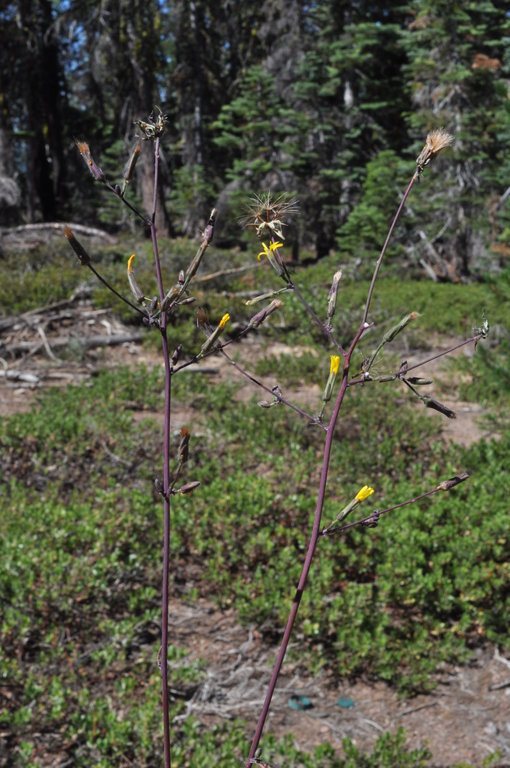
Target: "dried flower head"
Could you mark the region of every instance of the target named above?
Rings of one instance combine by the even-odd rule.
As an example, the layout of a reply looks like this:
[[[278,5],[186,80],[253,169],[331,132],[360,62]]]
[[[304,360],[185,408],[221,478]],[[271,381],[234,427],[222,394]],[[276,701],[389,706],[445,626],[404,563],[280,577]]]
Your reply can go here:
[[[283,233],[283,227],[287,225],[285,219],[289,217],[298,210],[298,205],[296,199],[290,199],[284,194],[273,196],[271,192],[267,192],[260,195],[254,195],[251,199],[247,207],[247,214],[241,218],[241,223],[245,226],[249,226],[254,227],[259,237],[266,235],[277,237],[281,240],[285,239]]]
[[[454,143],[454,136],[450,134],[442,128],[431,131],[427,136],[424,148],[416,159],[417,169],[420,174],[426,165],[428,165],[434,156],[438,154],[442,150],[450,146]]]
[[[159,107],[156,107],[159,113],[156,117],[153,112],[150,114],[147,122],[138,120],[133,123],[138,126],[142,132],[144,140],[154,140],[162,135],[165,131],[168,118]]]

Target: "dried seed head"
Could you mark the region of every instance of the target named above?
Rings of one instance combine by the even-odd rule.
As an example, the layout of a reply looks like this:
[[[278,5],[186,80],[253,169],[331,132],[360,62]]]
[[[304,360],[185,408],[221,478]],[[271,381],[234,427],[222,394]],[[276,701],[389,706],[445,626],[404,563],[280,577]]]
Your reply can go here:
[[[468,479],[471,475],[467,472],[464,472],[440,483],[437,487],[438,490],[447,491]]]
[[[425,145],[416,160],[417,168],[418,172],[421,173],[426,165],[428,165],[434,156],[438,154],[442,150],[450,146],[454,143],[454,136],[450,134],[442,128],[430,132],[427,136]]]
[[[258,237],[268,236],[275,236],[281,240],[285,239],[283,233],[283,227],[287,224],[286,220],[294,213],[298,211],[298,202],[294,199],[290,199],[284,194],[275,196],[270,192],[259,195],[254,195],[247,206],[247,214],[241,218],[241,223],[245,226],[255,227]]]
[[[437,411],[442,414],[451,419],[457,418],[455,412],[443,404],[431,397],[423,396],[421,398],[424,403],[426,407]]]
[[[454,136],[445,131],[444,129],[440,128],[429,133],[427,137],[426,143],[430,145],[432,154],[436,154],[454,143]]]
[[[148,122],[138,120],[133,123],[138,126],[144,135],[141,137],[145,140],[154,140],[159,137],[162,136],[165,131],[168,118],[165,114],[163,114],[160,108],[156,107],[159,113],[156,117],[153,112],[149,115]]]

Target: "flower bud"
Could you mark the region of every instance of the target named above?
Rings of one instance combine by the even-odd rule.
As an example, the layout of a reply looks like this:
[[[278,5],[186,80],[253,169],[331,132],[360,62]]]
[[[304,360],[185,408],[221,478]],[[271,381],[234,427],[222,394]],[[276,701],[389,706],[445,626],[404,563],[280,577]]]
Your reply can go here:
[[[189,454],[189,450],[190,432],[187,428],[183,427],[181,429],[181,437],[178,449],[179,462],[183,464],[187,462]]]
[[[81,142],[75,141],[76,145],[79,151],[91,174],[95,179],[100,181],[104,181],[105,177],[103,172],[101,168],[96,164],[91,155],[89,145],[85,142]]]
[[[91,260],[88,254],[84,248],[81,244],[76,238],[69,227],[66,227],[65,232],[65,236],[73,250],[79,259],[82,265],[89,265]]]
[[[338,270],[333,277],[332,284],[328,296],[327,321],[328,328],[330,326],[330,322],[334,315],[336,310],[336,305],[339,286],[339,283],[342,276],[342,271]]]
[[[175,493],[179,493],[184,495],[192,493],[199,485],[200,487],[200,481],[193,481],[191,482],[186,484],[182,486],[174,491]]]
[[[132,264],[135,258],[135,254],[133,254],[128,258],[127,273],[128,279],[131,290],[135,299],[138,303],[142,303],[145,297],[143,291],[139,287],[136,281],[135,276],[133,270]]]
[[[283,302],[279,300],[273,300],[270,304],[261,310],[255,315],[251,318],[249,322],[248,327],[253,328],[258,328],[271,314],[279,309],[283,306]]]
[[[202,356],[212,348],[215,343],[218,339],[230,318],[229,313],[225,313],[221,319],[218,325],[211,334],[206,341],[202,347],[200,352],[200,356]]]

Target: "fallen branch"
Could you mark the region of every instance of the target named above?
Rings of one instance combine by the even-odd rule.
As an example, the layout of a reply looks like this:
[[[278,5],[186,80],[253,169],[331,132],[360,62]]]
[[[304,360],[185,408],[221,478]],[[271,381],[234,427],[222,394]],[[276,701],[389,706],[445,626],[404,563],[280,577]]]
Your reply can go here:
[[[62,236],[66,226],[71,226],[64,222],[43,222],[45,223],[30,224],[13,227],[8,227],[0,228],[0,236],[6,245],[12,247],[26,247],[30,242],[34,245],[42,239],[46,241],[53,236]],[[71,229],[85,236],[102,240],[105,244],[113,245],[117,242],[115,237],[104,231],[99,229],[78,224],[73,224]]]
[[[27,383],[27,384],[36,385],[40,383],[40,379],[37,375],[13,369],[11,370],[0,370],[0,377],[3,378],[14,381],[19,381]]]
[[[113,346],[126,343],[135,342],[140,342],[143,338],[143,334],[140,332],[129,334],[109,335],[99,335],[87,337],[75,337],[71,336],[61,337],[57,337],[51,340],[52,347],[65,347],[73,344],[86,349],[94,347]],[[34,353],[40,349],[44,348],[43,343],[22,341],[15,343],[6,348],[12,354]]]

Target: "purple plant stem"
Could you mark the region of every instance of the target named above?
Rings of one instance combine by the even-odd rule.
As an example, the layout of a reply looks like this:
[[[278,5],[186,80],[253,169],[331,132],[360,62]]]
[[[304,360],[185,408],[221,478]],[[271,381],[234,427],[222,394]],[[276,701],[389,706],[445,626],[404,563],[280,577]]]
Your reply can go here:
[[[311,537],[306,556],[278,655],[272,674],[246,764],[246,768],[250,768],[257,750],[286,652],[294,624],[305,587],[320,533],[320,525],[324,503],[334,431],[341,406],[348,387],[348,376],[351,356],[360,338],[368,326],[367,318],[375,285],[381,265],[394,229],[418,175],[417,171],[413,176],[406,190],[391,224],[386,238],[375,266],[370,286],[368,292],[361,324],[348,350],[344,355],[343,378],[331,418],[327,429],[316,510],[313,525]],[[310,313],[311,308],[298,292],[296,293]],[[310,314],[319,325],[324,326],[312,310]],[[296,290],[290,279],[288,284]]]
[[[426,365],[431,362],[449,354],[464,346],[473,342],[478,342],[484,335],[480,332],[449,348],[426,359],[407,367],[403,373],[403,374],[399,371],[394,374],[390,374],[383,380],[386,382],[392,381],[405,376],[411,371]],[[351,380],[348,386],[350,387],[362,384],[369,384],[375,382],[382,381],[379,379],[366,379],[363,377]]]
[[[102,277],[100,273],[96,270],[92,264],[87,264],[88,267],[96,277],[105,287],[122,301],[132,308],[141,315],[145,317],[145,314],[142,310],[120,294],[107,280]]]
[[[165,768],[171,767],[170,743],[169,699],[168,692],[168,631],[169,585],[170,530],[170,430],[171,382],[172,375],[167,338],[167,317],[166,312],[162,312],[160,326],[165,374],[164,438],[163,443],[163,501],[164,521],[163,544],[163,560],[161,618],[161,666],[164,754],[164,762]],[[159,159],[159,138],[156,138],[154,150],[154,187],[153,204],[150,227],[160,301],[164,300],[164,290],[155,224],[155,217],[156,213]]]
[[[258,747],[276,685],[286,653],[296,617],[308,577],[320,532],[320,526],[325,496],[334,430],[348,385],[348,375],[351,356],[366,327],[364,323],[359,329],[348,351],[345,355],[342,381],[329,424],[327,429],[316,509],[311,536],[306,556],[277,658],[272,674],[246,764],[246,768],[250,767]]]
[[[313,416],[289,401],[284,396],[274,392],[273,390],[243,368],[221,347],[221,352],[224,356],[236,369],[240,374],[261,388],[269,394],[277,399],[281,403],[287,406],[304,418],[308,420],[311,424],[315,424],[326,430],[325,426],[317,417]]]
[[[362,319],[362,325],[366,323],[375,285],[381,264],[385,254],[394,229],[404,207],[407,199],[415,182],[419,177],[418,173],[415,172],[406,190],[392,222],[374,269],[371,282],[367,296],[365,307]]]

